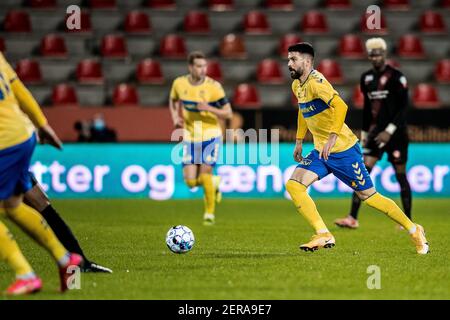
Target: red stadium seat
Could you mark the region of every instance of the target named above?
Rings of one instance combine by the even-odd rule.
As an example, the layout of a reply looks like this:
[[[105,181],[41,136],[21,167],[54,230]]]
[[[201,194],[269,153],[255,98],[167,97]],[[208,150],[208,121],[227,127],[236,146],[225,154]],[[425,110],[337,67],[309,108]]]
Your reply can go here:
[[[244,30],[246,33],[257,34],[267,34],[271,32],[271,30],[269,22],[267,17],[265,13],[258,11],[254,10],[247,13],[244,18]]]
[[[339,48],[339,52],[342,57],[349,58],[364,58],[366,54],[365,53],[363,42],[359,36],[351,34],[348,34],[343,36],[340,40]]]
[[[425,57],[425,53],[421,40],[417,36],[410,34],[406,34],[408,35],[404,35],[399,39],[398,46],[398,52],[397,50],[398,55],[404,58],[423,58]]]
[[[450,84],[450,59],[444,59],[439,61],[436,65],[435,72],[435,77],[438,82]]]
[[[298,43],[302,41],[300,37],[296,34],[290,33],[292,34],[287,34],[282,37],[281,38],[279,44],[278,52],[281,57],[287,57],[288,53],[288,47],[292,45]]]
[[[101,49],[101,53],[103,57],[116,58],[123,58],[127,56],[128,54],[125,38],[121,35],[107,35],[103,37],[102,42]]]
[[[444,9],[445,8],[450,9],[450,0],[442,0],[441,5]]]
[[[94,9],[116,9],[117,3],[116,5],[116,0],[90,0],[90,7]]]
[[[325,4],[325,7],[331,9],[350,9],[351,7],[351,5],[350,0],[327,0]]]
[[[220,46],[220,53],[223,58],[241,59],[245,59],[247,56],[245,45],[241,37],[237,35],[233,34],[227,34],[222,40]]]
[[[205,12],[197,11],[190,11],[185,15],[184,20],[184,30],[185,32],[194,33],[209,33],[210,31],[210,25],[209,21],[208,16]]]
[[[262,83],[277,84],[284,83],[284,78],[279,65],[276,60],[270,59],[265,59],[258,63],[257,72],[257,76],[258,82]]]
[[[17,62],[16,71],[19,78],[25,83],[34,83],[34,84],[42,82],[42,75],[40,67],[39,62],[34,60],[29,59],[25,59]]]
[[[51,35],[47,35],[41,40],[40,51],[42,56],[49,57],[63,57],[61,58],[67,57],[67,53],[68,54],[64,38],[58,35],[54,34],[49,34]]]
[[[208,76],[216,80],[217,81],[222,82],[223,79],[221,67],[219,61],[215,60],[208,60],[207,63],[207,76]]]
[[[0,38],[0,52],[4,52],[3,53],[7,50],[6,49],[5,43],[3,38]]]
[[[363,32],[367,34],[375,34],[382,35],[387,34],[387,25],[386,20],[383,14],[380,15],[379,21],[373,17],[371,13],[367,14],[368,13],[364,13],[361,18],[360,26],[361,32]],[[372,24],[379,22],[379,26]]]
[[[388,9],[393,10],[409,10],[410,8],[409,0],[383,0],[383,6]]]
[[[175,0],[148,0],[147,5],[152,8],[154,9],[163,10],[172,10],[176,9],[176,5]]]
[[[226,11],[233,10],[234,8],[234,1],[232,0],[208,0],[208,6],[210,10],[215,11]]]
[[[137,11],[132,11],[127,14],[125,21],[125,26],[124,28],[126,32],[131,33],[146,33],[151,31],[151,24],[149,18],[145,12]]]
[[[68,29],[66,24],[66,31],[69,32],[90,32],[92,31],[92,27],[91,20],[89,12],[85,11],[81,11],[80,18],[80,28],[78,29]],[[65,17],[67,22],[67,18],[71,15],[69,15]]]
[[[353,106],[357,109],[362,109],[364,104],[364,97],[359,84],[354,87],[352,98]]]
[[[421,16],[420,21],[420,28],[421,32],[432,33],[444,33],[446,32],[446,28],[444,20],[442,16],[439,12],[429,10],[424,12]]]
[[[186,46],[184,38],[175,34],[170,34],[162,38],[160,43],[160,47],[159,51],[162,56],[168,58],[185,58],[187,54]]]
[[[115,87],[113,95],[113,102],[114,106],[134,106],[139,104],[138,94],[136,88],[133,86],[129,84],[120,84]]]
[[[157,61],[149,58],[143,60],[138,64],[136,72],[136,77],[139,83],[146,84],[160,84],[164,82],[163,76],[160,63]]]
[[[26,11],[16,10],[10,10],[6,15],[4,19],[4,30],[8,32],[31,32],[32,30],[31,21],[29,16],[27,12]]]
[[[414,89],[413,94],[413,102],[416,107],[421,108],[436,108],[441,106],[441,105],[436,88],[429,84],[422,83],[417,85]]]
[[[237,109],[259,109],[261,106],[260,98],[256,87],[250,84],[244,83],[235,87],[233,99],[233,106]]]
[[[292,1],[293,0],[266,0],[265,5],[267,8],[271,9],[280,10],[284,10],[289,11],[294,9],[294,7]]]
[[[78,105],[78,101],[77,97],[76,92],[73,86],[66,84],[59,84],[53,87],[52,96],[52,104],[56,106]]]
[[[302,20],[301,25],[301,30],[306,33],[324,33],[328,32],[328,26],[326,18],[324,14],[318,11],[316,11],[312,10],[305,13]]]
[[[29,6],[33,8],[40,9],[54,9],[57,7],[57,3],[56,0],[30,0],[29,2]]]
[[[333,83],[338,84],[343,82],[343,76],[340,65],[334,60],[330,59],[323,59],[319,64],[317,68],[318,71],[322,73],[329,82]]]
[[[91,59],[86,59],[79,62],[76,73],[78,81],[82,83],[89,84],[96,84],[103,83],[103,78],[102,67],[99,61]]]

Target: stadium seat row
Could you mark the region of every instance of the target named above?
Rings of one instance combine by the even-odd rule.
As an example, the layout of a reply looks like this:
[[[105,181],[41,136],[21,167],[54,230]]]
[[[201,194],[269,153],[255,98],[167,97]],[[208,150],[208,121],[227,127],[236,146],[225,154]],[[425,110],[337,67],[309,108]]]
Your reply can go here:
[[[294,10],[295,6],[294,1],[290,0],[266,0],[262,2],[266,8],[277,10]],[[210,10],[222,11],[227,10],[233,10],[238,3],[233,0],[208,0],[207,5]],[[145,2],[148,7],[161,10],[176,10],[176,0],[147,0]],[[411,6],[410,0],[383,0],[382,3],[383,7],[390,10],[409,10]],[[88,3],[89,7],[93,9],[116,9],[118,4],[116,0],[89,0]],[[57,0],[29,0],[28,5],[33,8],[48,9],[55,9],[57,6]],[[350,9],[352,6],[351,0],[326,0],[324,3],[325,7],[335,9]],[[450,7],[450,0],[442,0],[440,4],[444,7]]]
[[[245,14],[242,20],[243,31],[248,34],[272,34],[272,28],[267,15],[264,11],[252,10]],[[326,15],[322,12],[315,10],[311,10],[304,13],[301,19],[300,28],[301,32],[308,34],[324,34],[330,31],[330,26]],[[183,20],[183,31],[187,33],[202,34],[207,34],[211,33],[211,23],[207,11],[191,10],[186,13]],[[12,10],[6,13],[3,24],[5,32],[32,32],[32,25],[30,16],[28,12],[23,10]],[[129,33],[148,33],[152,32],[152,24],[150,18],[144,11],[135,10],[127,13],[124,20],[123,26],[123,30]],[[432,10],[426,10],[421,15],[418,22],[420,31],[424,33],[441,34],[445,33],[447,30],[443,16],[440,12]],[[361,17],[360,24],[360,31],[369,34],[386,34],[388,29],[387,23],[385,17],[381,14],[381,24],[380,28],[370,29],[366,23],[369,15],[365,14]],[[81,24],[80,29],[70,30],[66,30],[73,32],[92,32],[92,26],[90,13],[83,10],[80,18]]]
[[[126,37],[119,34],[108,34],[103,36],[99,47],[100,55],[106,58],[124,58],[134,53],[129,50]],[[234,34],[228,34],[222,38],[218,49],[221,57],[233,59],[246,59],[249,55],[247,51],[245,40],[240,35]],[[366,54],[362,37],[355,34],[345,34],[336,43],[337,52],[342,58],[357,59],[365,58]],[[182,36],[174,34],[170,34],[161,38],[159,46],[158,52],[161,57],[178,59],[187,57],[187,48],[186,41]],[[40,55],[44,57],[63,58],[69,57],[69,51],[67,47],[65,38],[61,35],[57,34],[48,34],[41,39],[39,47]],[[424,58],[428,56],[421,39],[417,36],[412,34],[405,34],[398,39],[396,52],[399,57],[404,58]],[[278,54],[282,57],[286,57],[288,47],[292,44],[303,41],[297,34],[286,34],[280,38],[278,46]],[[3,51],[9,50],[4,39],[0,37],[0,50]],[[23,46],[14,46],[13,51],[17,49],[24,52]],[[148,41],[142,38],[142,42]]]
[[[262,103],[260,93],[257,86],[249,83],[241,83],[234,88],[232,96],[233,106],[237,109],[257,109],[262,107]],[[441,106],[441,102],[436,88],[429,84],[422,83],[416,86],[413,91],[412,96],[414,106],[418,108],[436,108]],[[140,104],[138,91],[134,85],[122,83],[114,86],[112,97],[112,104],[119,107],[124,106],[134,106]],[[77,93],[74,86],[67,84],[59,84],[52,88],[52,105],[57,106],[69,106],[78,105]],[[351,98],[352,103],[355,108],[362,108],[363,102],[363,98],[359,86],[355,86]],[[296,106],[296,99],[292,94],[291,104]],[[286,92],[280,92],[280,95],[284,95]]]
[[[288,76],[286,72],[280,65],[278,61],[273,59],[263,59],[257,63],[256,70],[256,79],[259,83],[268,84],[277,84],[284,83],[288,80]],[[162,70],[161,63],[157,60],[149,58],[141,60],[136,66],[134,77],[140,84],[161,84],[165,82],[165,78]],[[76,78],[79,83],[90,84],[104,83],[104,74],[101,62],[96,59],[84,59],[79,62],[76,68]],[[16,67],[16,71],[20,78],[26,83],[43,83],[42,73],[39,61],[30,59],[25,59],[17,62]],[[330,59],[324,59],[319,62],[316,67],[332,84],[341,84],[345,82],[342,69],[338,61]],[[450,84],[450,59],[444,59],[437,62],[435,66],[434,75],[437,82],[446,84]],[[212,59],[208,61],[207,73],[211,77],[220,82],[224,82],[224,78],[220,62]],[[395,61],[388,61],[391,65],[398,66]]]

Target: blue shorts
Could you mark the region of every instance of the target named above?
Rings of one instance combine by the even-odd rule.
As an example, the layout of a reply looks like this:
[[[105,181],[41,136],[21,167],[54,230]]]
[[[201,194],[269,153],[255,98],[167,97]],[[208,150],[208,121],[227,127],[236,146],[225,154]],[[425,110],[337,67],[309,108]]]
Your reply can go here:
[[[311,151],[300,163],[296,168],[303,168],[315,173],[319,176],[319,180],[332,173],[340,180],[354,190],[359,191],[365,190],[373,187],[373,184],[369,174],[364,164],[363,158],[360,146],[357,142],[354,146],[342,152],[335,153],[331,153],[327,161],[323,159],[319,159],[319,152],[316,150]]]
[[[36,137],[34,133],[29,139],[24,142],[0,151],[0,200],[5,200],[11,197],[11,196],[21,194],[26,192],[32,188],[32,184],[29,172],[30,161],[36,144]]]
[[[190,141],[183,142],[183,165],[194,164],[206,164],[211,166],[215,166],[218,158],[221,141],[221,137],[216,137],[209,140],[200,142],[188,142]]]

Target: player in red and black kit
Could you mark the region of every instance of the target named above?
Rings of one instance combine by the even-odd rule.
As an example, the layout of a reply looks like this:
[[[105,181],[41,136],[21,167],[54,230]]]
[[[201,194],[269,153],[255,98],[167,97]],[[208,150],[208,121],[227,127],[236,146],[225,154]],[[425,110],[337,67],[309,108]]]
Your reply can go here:
[[[362,74],[360,82],[360,86],[364,97],[363,122],[361,137],[365,166],[369,172],[386,151],[388,157],[388,161],[393,165],[397,180],[400,185],[402,203],[405,214],[411,219],[411,204],[412,200],[410,186],[406,174],[407,151],[409,142],[406,123],[406,110],[408,106],[408,89],[406,77],[398,70],[386,63],[386,42],[381,38],[371,38],[366,43],[366,49],[373,68]],[[359,198],[353,193],[351,209],[349,216],[334,221],[337,226],[355,229],[359,226],[357,217],[361,202]]]

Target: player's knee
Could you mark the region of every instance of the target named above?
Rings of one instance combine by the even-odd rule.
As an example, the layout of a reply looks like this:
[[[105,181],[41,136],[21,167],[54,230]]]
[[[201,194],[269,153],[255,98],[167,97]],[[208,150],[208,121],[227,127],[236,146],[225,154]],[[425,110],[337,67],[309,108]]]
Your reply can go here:
[[[197,179],[185,179],[185,181],[186,185],[190,188],[193,188],[197,186],[198,185],[197,183]]]
[[[291,196],[291,198],[295,197],[293,195],[299,192],[305,192],[306,190],[305,186],[298,182],[293,180],[288,180],[288,181],[285,186],[287,191]]]

